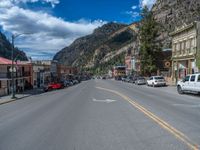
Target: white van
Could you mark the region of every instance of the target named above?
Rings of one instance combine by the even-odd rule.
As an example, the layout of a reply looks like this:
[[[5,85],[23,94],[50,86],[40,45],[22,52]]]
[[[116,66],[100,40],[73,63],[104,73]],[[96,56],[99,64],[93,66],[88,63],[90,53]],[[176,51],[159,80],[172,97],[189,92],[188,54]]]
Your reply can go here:
[[[177,90],[179,94],[182,94],[186,92],[193,93],[199,93],[200,95],[200,73],[195,74],[187,75],[182,81],[178,81],[177,86]]]

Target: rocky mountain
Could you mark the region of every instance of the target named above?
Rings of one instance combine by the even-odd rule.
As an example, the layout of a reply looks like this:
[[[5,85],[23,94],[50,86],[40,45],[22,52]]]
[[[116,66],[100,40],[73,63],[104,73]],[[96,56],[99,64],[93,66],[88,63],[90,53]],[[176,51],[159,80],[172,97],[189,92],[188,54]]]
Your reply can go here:
[[[195,21],[200,21],[200,0],[157,0],[152,9],[153,15],[154,13],[155,18],[160,25],[160,36],[158,37],[163,43],[164,48],[170,48],[171,46],[171,37],[170,39],[169,33],[173,31],[178,27],[179,27],[185,24],[189,24]]]
[[[54,60],[56,60],[63,64],[75,66],[89,67],[93,67],[106,62],[112,59],[116,58],[117,55],[119,55],[125,51],[130,47],[130,43],[136,38],[136,34],[128,25],[116,23],[108,23],[98,28],[90,35],[83,37],[80,38],[76,40],[69,46],[63,49],[55,55]]]
[[[68,65],[88,67],[93,67],[97,66],[98,69],[109,64],[113,65],[115,63],[123,62],[124,54],[130,49],[135,50],[133,49],[138,49],[139,44],[138,39],[138,33],[128,25],[121,24],[115,23],[109,23],[95,30],[92,34],[78,39],[73,42],[70,46],[63,49],[55,55],[54,60],[58,60],[61,63]],[[176,29],[176,28],[186,24],[189,24],[195,21],[200,21],[200,0],[157,0],[152,9],[153,14],[160,27],[159,32],[158,40],[157,41],[161,42],[164,49],[171,48],[171,38],[168,34]]]
[[[6,36],[0,32],[0,57],[5,57],[3,58],[11,59],[11,56],[12,52],[11,54],[12,47],[11,43],[7,40]],[[18,50],[20,49],[15,48],[14,53],[14,57],[17,57],[17,60],[28,60],[26,54],[22,51]]]

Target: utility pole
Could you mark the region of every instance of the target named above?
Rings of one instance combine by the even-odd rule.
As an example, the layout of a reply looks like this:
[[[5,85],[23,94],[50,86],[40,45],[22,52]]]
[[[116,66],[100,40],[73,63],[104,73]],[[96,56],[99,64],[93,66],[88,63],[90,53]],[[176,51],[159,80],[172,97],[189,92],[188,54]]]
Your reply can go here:
[[[17,98],[15,96],[15,89],[14,86],[15,88],[15,84],[14,81],[15,83],[14,76],[14,47],[15,49],[14,43],[15,37],[16,36],[12,35],[12,57],[11,55],[12,62],[11,71],[12,85],[12,99],[13,99]]]
[[[12,57],[11,55],[12,63],[11,68],[12,70],[11,71],[12,85],[12,99],[13,99],[17,98],[15,96],[15,87],[14,89],[15,85],[14,72],[17,72],[16,71],[15,67],[14,69],[14,63],[15,59],[14,56],[15,42],[15,38],[16,38],[22,35],[29,34],[33,34],[31,33],[24,33],[15,35],[13,33],[12,38],[12,55],[11,53]],[[15,69],[15,71],[13,70]]]

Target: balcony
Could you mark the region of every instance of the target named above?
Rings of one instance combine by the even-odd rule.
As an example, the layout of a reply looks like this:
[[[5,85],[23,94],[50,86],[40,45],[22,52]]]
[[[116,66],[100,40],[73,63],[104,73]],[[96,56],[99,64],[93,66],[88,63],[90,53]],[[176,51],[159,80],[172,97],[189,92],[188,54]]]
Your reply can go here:
[[[0,78],[11,78],[11,73],[5,73],[7,72],[3,73],[5,72],[0,72]]]
[[[18,78],[27,77],[31,76],[31,73],[29,72],[25,72],[21,73],[17,72],[18,73],[14,73],[13,77],[14,75],[14,78]],[[5,78],[11,79],[12,75],[11,77],[11,72],[0,72],[0,78],[7,79]]]

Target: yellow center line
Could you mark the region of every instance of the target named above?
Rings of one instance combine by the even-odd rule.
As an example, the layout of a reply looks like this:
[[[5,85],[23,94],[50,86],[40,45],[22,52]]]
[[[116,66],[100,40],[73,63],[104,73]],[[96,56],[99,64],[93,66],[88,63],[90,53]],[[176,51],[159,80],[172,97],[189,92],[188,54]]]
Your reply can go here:
[[[157,116],[139,104],[135,101],[131,99],[125,95],[122,94],[114,90],[104,88],[100,87],[95,87],[98,89],[110,92],[115,94],[121,97],[128,102],[133,106],[138,109],[138,110],[142,112],[147,116],[154,121],[164,129],[171,133],[173,135],[178,139],[184,143],[192,150],[199,150],[198,147],[198,145],[191,141],[193,140],[190,139],[180,131],[175,128],[162,119]]]

